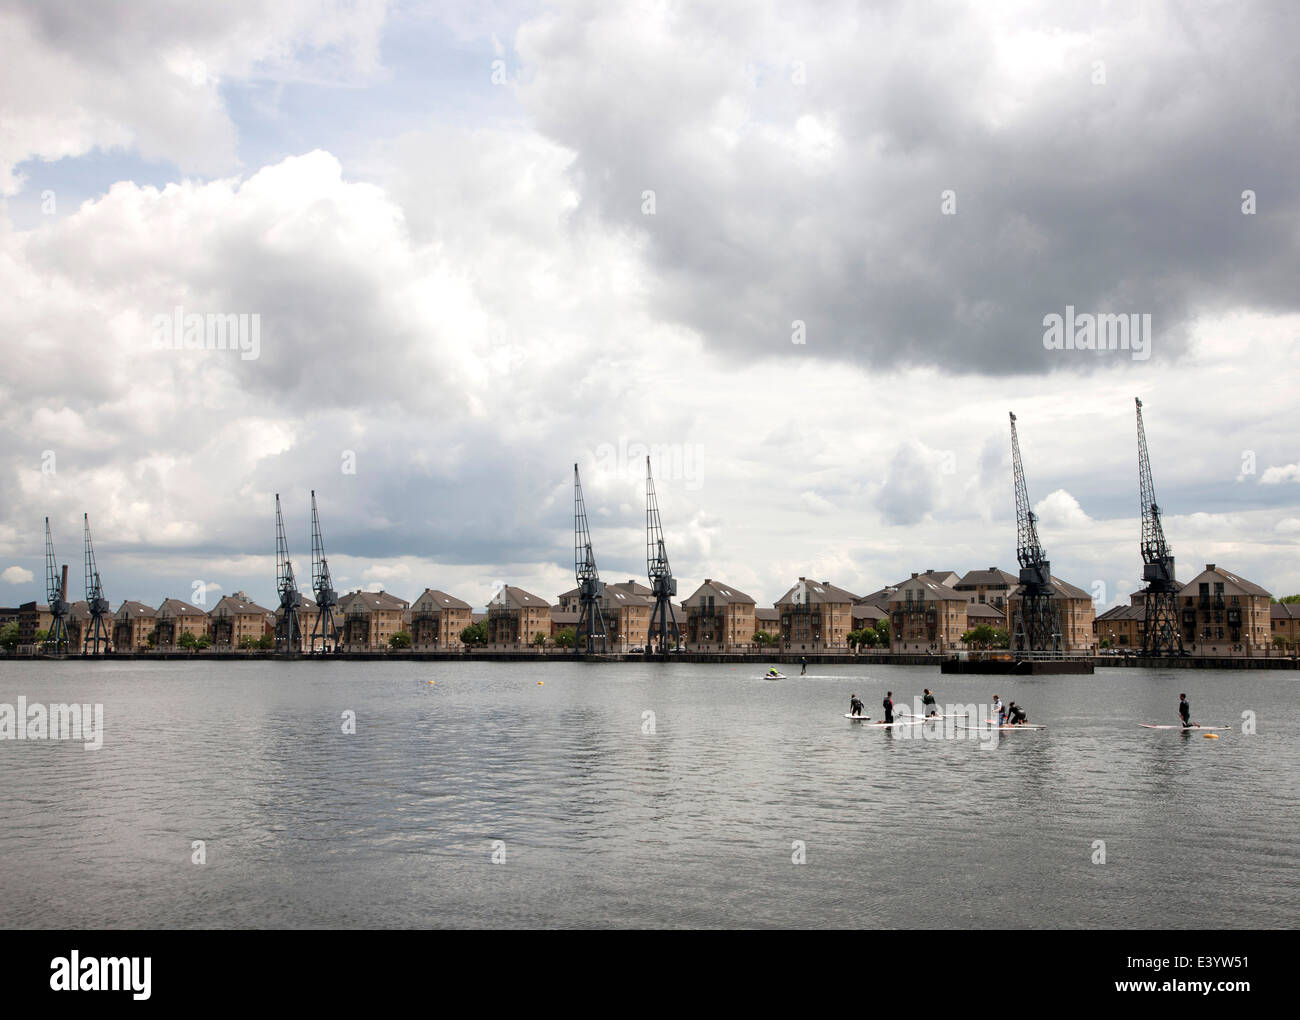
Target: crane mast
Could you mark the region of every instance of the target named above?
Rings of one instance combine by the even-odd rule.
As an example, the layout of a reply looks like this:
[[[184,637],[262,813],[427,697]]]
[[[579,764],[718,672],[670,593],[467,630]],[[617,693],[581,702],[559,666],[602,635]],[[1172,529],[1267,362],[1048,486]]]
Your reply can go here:
[[[56,652],[67,651],[69,640],[67,618],[69,607],[66,600],[67,592],[67,568],[65,564],[60,572],[53,546],[48,516],[45,520],[45,551],[47,582],[47,600],[52,620],[45,642],[46,649]]]
[[[318,609],[310,640],[309,651],[315,652],[319,637],[321,650],[327,652],[332,651],[337,643],[337,628],[333,611],[338,602],[338,593],[334,590],[325,552],[318,514],[314,489],[311,494],[312,528],[312,588]]]
[[[680,634],[670,598],[677,594],[677,585],[668,562],[649,456],[646,461],[647,567],[654,602],[647,637],[647,649],[654,649],[660,653],[666,652],[670,640],[675,648],[680,648]]]
[[[83,654],[100,654],[101,639],[105,653],[109,650],[109,628],[107,622],[110,612],[110,604],[104,593],[94,554],[91,533],[88,522],[88,514],[83,514],[85,558],[85,595],[90,621],[83,638]]]
[[[276,497],[276,548],[277,588],[279,595],[280,613],[276,621],[275,645],[277,653],[294,654],[301,650],[301,625],[298,613],[302,605],[302,597],[298,590],[288,551],[279,496],[277,492]]]
[[[1160,509],[1156,501],[1143,420],[1141,399],[1135,397],[1138,441],[1141,512],[1141,552],[1143,560],[1144,598],[1144,629],[1140,654],[1146,656],[1184,655],[1183,641],[1177,618],[1177,591],[1174,558],[1164,536]]]
[[[1030,505],[1019,446],[1015,414],[1011,412],[1010,416],[1017,522],[1017,558],[1020,566],[1019,579],[1021,587],[1020,596],[1014,612],[1011,640],[1011,649],[1030,652],[1060,653],[1062,646],[1059,609],[1054,599],[1050,568],[1037,533],[1036,518]]]
[[[606,651],[607,631],[600,603],[603,596],[603,584],[600,580],[594,556],[589,532],[578,467],[576,462],[574,466],[575,518],[575,576],[579,587],[580,617],[575,640],[575,648],[585,647],[582,639],[586,638],[586,651],[594,651],[593,646],[598,639],[601,653]]]

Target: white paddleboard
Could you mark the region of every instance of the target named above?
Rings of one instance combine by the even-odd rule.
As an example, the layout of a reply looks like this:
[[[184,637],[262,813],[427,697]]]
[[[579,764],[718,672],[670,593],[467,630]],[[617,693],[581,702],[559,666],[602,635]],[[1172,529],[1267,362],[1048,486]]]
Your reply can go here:
[[[870,716],[860,715],[854,715],[850,713],[846,713],[844,717],[850,719],[860,721],[865,721],[870,719]]]
[[[983,730],[1006,731],[1033,730],[1039,730],[1047,728],[1045,724],[1032,724],[1026,723],[1014,725],[1004,725],[1000,726],[991,724],[979,725],[974,725],[958,723],[959,728]]]
[[[911,725],[919,725],[924,721],[919,718],[914,718],[910,719],[895,720],[894,722],[879,722],[870,724],[878,727],[895,727]]]
[[[1206,726],[1195,724],[1185,727],[1175,724],[1137,724],[1143,728],[1158,730],[1229,730],[1232,726]]]

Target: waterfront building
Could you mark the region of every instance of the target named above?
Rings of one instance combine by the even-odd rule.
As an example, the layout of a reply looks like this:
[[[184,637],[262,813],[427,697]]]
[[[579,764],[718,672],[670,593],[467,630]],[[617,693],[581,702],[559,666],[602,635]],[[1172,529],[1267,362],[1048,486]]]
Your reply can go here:
[[[779,637],[781,632],[780,620],[782,615],[779,610],[775,608],[768,609],[756,606],[754,611],[755,623],[755,633],[762,631]],[[679,626],[683,625],[683,621],[679,619]]]
[[[931,571],[922,574],[914,573],[911,578],[898,584],[889,601],[891,628],[891,651],[895,653],[925,653],[940,654],[964,647],[959,640],[967,628],[967,597],[935,578],[944,575],[955,581],[958,576],[949,571],[941,575]]]
[[[53,618],[48,605],[32,601],[18,606],[19,637],[18,648],[34,648],[37,632],[48,632],[53,623]]]
[[[968,602],[966,606],[966,630],[972,630],[981,625],[987,625],[997,629],[1009,631],[1005,605],[1001,608],[991,603],[975,602]],[[961,594],[969,594],[967,591]]]
[[[1300,603],[1270,603],[1270,619],[1272,640],[1281,639],[1287,643],[1283,646],[1290,652],[1300,651],[1300,624]]]
[[[463,647],[460,637],[462,631],[472,624],[471,605],[441,590],[427,588],[410,606],[409,632],[412,639],[412,647],[427,650],[460,651]]]
[[[156,611],[151,607],[140,602],[132,600],[125,600],[113,616],[112,633],[112,645],[114,651],[124,653],[148,650],[156,625]]]
[[[185,634],[190,634],[196,639],[207,634],[209,622],[207,613],[190,603],[172,598],[166,598],[155,612],[155,649],[176,649],[179,639]]]
[[[1094,634],[1095,606],[1089,593],[1052,575],[1050,579],[1053,603],[1058,609],[1060,616],[1062,651],[1071,652],[1093,652],[1097,641]],[[1007,620],[1014,620],[1020,598],[1021,587],[1018,583],[1008,599]]]
[[[339,644],[342,651],[382,651],[388,649],[390,638],[404,629],[403,613],[410,608],[408,602],[384,591],[373,592],[358,590],[339,597],[337,614],[340,632]]]
[[[707,579],[683,602],[686,621],[681,633],[686,647],[694,651],[733,651],[751,648],[755,631],[755,600],[746,594],[722,582]]]
[[[955,590],[967,595],[971,603],[992,605],[1002,611],[1003,623],[999,625],[1005,629],[1009,627],[1007,608],[1011,591],[1017,587],[1019,583],[1017,575],[997,567],[990,567],[983,570],[970,570],[951,586]]]
[[[1200,573],[1183,585],[1178,594],[1179,619],[1186,651],[1196,656],[1264,655],[1272,644],[1271,595],[1263,588],[1211,563]]]
[[[538,633],[549,637],[552,633],[550,604],[545,600],[520,588],[504,584],[493,596],[488,605],[489,645],[496,647],[525,647],[532,645]]]
[[[787,651],[847,651],[847,636],[852,627],[852,609],[857,596],[826,581],[816,582],[800,577],[797,583],[778,599],[775,605],[780,614],[780,636],[782,648]]]
[[[242,647],[246,638],[259,641],[266,635],[274,636],[275,617],[273,612],[255,603],[242,590],[230,595],[224,596],[208,614],[209,635],[214,648],[233,649]]]
[[[1135,652],[1141,650],[1144,630],[1144,607],[1140,601],[1141,593],[1137,592],[1129,605],[1117,605],[1096,616],[1093,623],[1094,646],[1101,651],[1103,641],[1109,642],[1109,647],[1123,652]]]

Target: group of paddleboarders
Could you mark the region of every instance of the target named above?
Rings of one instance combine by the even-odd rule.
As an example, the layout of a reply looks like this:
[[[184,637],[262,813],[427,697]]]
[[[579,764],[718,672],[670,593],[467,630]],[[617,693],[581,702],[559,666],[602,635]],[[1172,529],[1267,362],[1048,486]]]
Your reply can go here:
[[[998,726],[1018,725],[1028,723],[1027,713],[1013,701],[1005,707],[996,693],[993,697],[992,711]],[[925,688],[921,701],[922,707],[922,715],[926,718],[942,718],[932,689]],[[891,690],[887,692],[881,706],[884,712],[883,723],[888,724],[894,723],[894,703]],[[863,716],[864,705],[855,693],[850,695],[850,712],[851,716]]]

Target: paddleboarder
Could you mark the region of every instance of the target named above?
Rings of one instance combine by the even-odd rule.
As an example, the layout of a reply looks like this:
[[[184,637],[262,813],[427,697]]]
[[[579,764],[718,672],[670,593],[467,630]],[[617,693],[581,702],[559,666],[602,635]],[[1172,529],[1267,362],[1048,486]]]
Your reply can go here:
[[[894,704],[892,700],[892,691],[888,691],[886,696],[882,704],[884,711],[884,722],[888,724],[893,722],[893,712]]]
[[[1187,695],[1184,693],[1180,693],[1179,714],[1183,728],[1190,728],[1194,725],[1190,721],[1190,704],[1187,700]]]
[[[936,700],[931,690],[926,688],[922,700],[922,714],[927,717],[937,715]]]
[[[1028,722],[1027,715],[1022,708],[1018,706],[1013,700],[1009,705],[1009,709],[1007,719],[1007,724],[1012,725],[1017,725]]]
[[[994,720],[999,727],[1003,725],[1005,716],[1005,709],[1000,699],[999,695],[995,693],[991,709]]]
[[[850,711],[850,715],[859,716],[863,715],[864,709],[863,703],[857,698],[856,694],[851,694]]]

